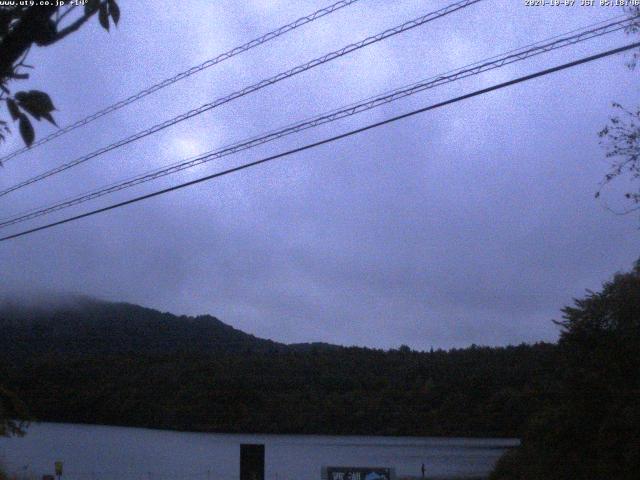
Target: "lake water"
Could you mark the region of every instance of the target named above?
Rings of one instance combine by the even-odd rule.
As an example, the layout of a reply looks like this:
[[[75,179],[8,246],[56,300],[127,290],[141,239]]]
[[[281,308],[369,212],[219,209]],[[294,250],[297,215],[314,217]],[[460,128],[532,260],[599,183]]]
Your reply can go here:
[[[266,452],[266,480],[320,480],[321,466],[371,466],[395,468],[398,476],[419,476],[421,465],[425,464],[428,477],[460,477],[485,476],[505,449],[517,445],[519,441],[511,439],[492,439],[332,436],[207,434],[118,427],[66,424],[42,423],[31,425],[26,436],[22,438],[0,438],[0,461],[12,472],[34,476],[39,480],[43,474],[52,474],[56,459],[64,462],[63,480],[237,480],[239,476],[239,444],[244,443],[264,443]]]

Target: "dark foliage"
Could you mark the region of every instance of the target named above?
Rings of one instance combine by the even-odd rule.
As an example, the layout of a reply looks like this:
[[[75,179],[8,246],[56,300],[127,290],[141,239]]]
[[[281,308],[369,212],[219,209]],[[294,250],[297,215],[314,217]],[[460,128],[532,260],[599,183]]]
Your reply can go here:
[[[552,479],[590,480],[607,479],[628,480],[640,478],[640,261],[631,272],[617,275],[597,293],[590,292],[585,298],[575,301],[575,306],[565,308],[559,345],[560,368],[557,382],[546,406],[533,417],[523,437],[523,443],[519,452],[501,461],[493,476],[494,479]]]
[[[4,101],[11,119],[18,124],[18,128],[23,140],[28,147],[35,140],[35,132],[31,122],[31,118],[38,120],[44,119],[55,125],[52,113],[55,109],[49,95],[39,90],[19,91],[12,95],[11,82],[28,79],[30,74],[25,71],[33,67],[24,63],[33,45],[44,47],[56,43],[76,31],[97,13],[99,22],[104,29],[109,30],[110,20],[116,25],[120,19],[120,10],[115,0],[88,0],[83,8],[68,1],[66,5],[57,5],[55,1],[43,2],[9,2],[0,6],[0,101]],[[4,140],[10,129],[7,121],[0,119],[0,141]]]

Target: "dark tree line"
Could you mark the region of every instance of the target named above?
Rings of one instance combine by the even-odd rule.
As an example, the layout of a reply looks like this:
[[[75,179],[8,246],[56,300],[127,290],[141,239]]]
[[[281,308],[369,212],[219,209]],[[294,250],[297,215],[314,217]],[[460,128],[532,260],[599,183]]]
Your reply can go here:
[[[9,368],[9,384],[29,406],[34,417],[42,420],[138,426],[199,431],[238,432],[405,435],[518,436],[529,413],[536,409],[548,378],[555,367],[555,347],[547,344],[501,348],[474,348],[426,353],[401,351],[381,351],[356,348],[325,349],[312,347],[307,351],[241,352],[213,354],[145,354],[87,355],[45,354],[33,357]]]

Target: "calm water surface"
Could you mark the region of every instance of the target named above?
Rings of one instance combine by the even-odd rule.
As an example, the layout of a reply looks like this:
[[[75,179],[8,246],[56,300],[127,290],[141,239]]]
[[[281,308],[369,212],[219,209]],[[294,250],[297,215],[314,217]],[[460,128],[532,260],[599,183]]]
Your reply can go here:
[[[320,480],[321,466],[371,466],[394,467],[398,476],[419,476],[421,464],[425,464],[428,476],[455,477],[486,475],[505,449],[518,444],[516,439],[491,439],[329,436],[210,434],[178,432],[132,428],[67,424],[41,423],[32,424],[24,438],[0,438],[0,461],[13,472],[36,475],[39,480],[42,474],[53,473],[54,460],[64,461],[64,474],[61,480],[237,480],[239,475],[239,444],[244,443],[264,443],[266,447],[266,480]]]

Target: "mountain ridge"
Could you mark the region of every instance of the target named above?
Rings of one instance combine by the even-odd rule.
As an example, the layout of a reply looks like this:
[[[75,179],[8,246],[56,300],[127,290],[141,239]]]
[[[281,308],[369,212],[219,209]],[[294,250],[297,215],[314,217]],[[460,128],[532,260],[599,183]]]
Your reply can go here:
[[[316,343],[287,345],[249,335],[209,315],[179,316],[135,305],[85,299],[78,303],[61,302],[54,308],[22,308],[15,305],[0,307],[0,380],[24,402],[35,420],[131,426],[210,432],[392,435],[518,436],[528,415],[539,407],[544,389],[557,367],[556,346],[547,344],[457,349],[420,352],[405,348],[387,350]]]
[[[272,352],[284,350],[300,350],[316,348],[341,348],[328,344],[287,344],[263,338],[241,331],[211,315],[201,315],[195,316],[179,315],[125,302],[112,302],[85,296],[72,296],[60,301],[30,305],[14,301],[3,301],[0,305],[0,328],[4,332],[0,339],[0,348],[10,356],[20,357],[36,353],[92,354],[151,353],[226,353],[251,352]]]

